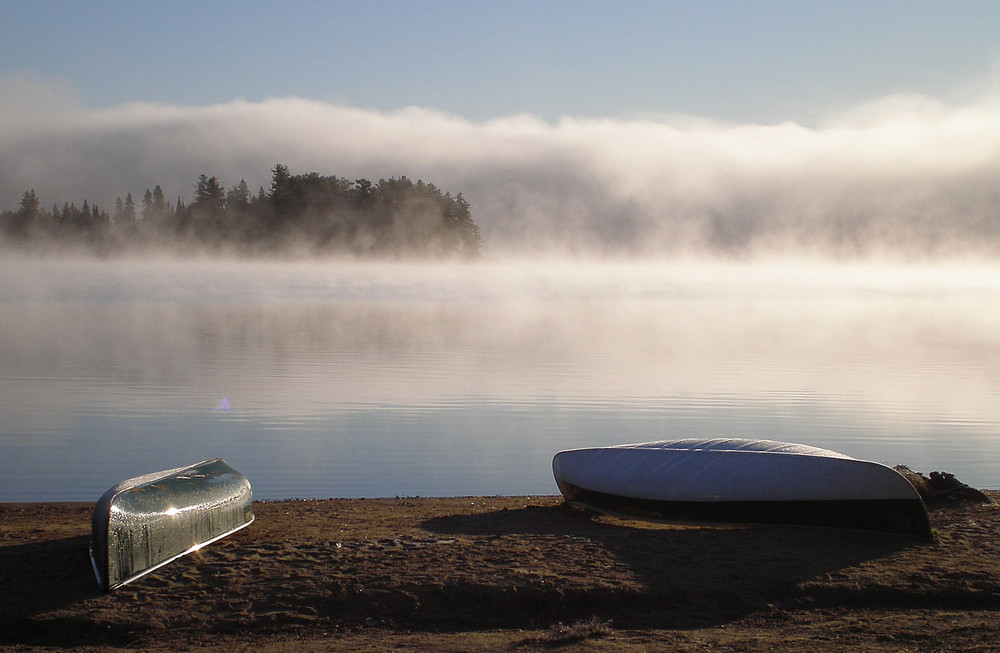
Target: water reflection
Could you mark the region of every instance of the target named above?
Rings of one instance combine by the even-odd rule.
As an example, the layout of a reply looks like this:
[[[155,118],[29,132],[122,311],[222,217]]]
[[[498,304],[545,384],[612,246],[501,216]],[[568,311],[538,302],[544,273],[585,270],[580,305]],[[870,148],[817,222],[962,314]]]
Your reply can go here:
[[[553,493],[550,456],[561,448],[675,437],[736,436],[788,439],[921,470],[946,469],[981,487],[1000,487],[996,458],[998,321],[990,309],[1000,294],[1000,271],[989,267],[919,267],[668,264],[487,264],[462,266],[383,264],[148,262],[5,262],[0,327],[0,500],[92,499],[120,479],[220,455],[249,476],[258,498]],[[231,412],[213,411],[227,397]]]

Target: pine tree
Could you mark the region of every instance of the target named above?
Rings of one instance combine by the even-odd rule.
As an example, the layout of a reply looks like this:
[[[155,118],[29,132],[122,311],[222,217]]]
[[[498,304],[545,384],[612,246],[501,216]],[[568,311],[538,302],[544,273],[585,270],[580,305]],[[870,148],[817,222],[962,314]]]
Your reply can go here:
[[[169,208],[169,204],[166,202],[163,190],[159,185],[156,185],[152,194],[152,209],[155,216],[161,218],[165,216]]]
[[[228,191],[225,202],[226,210],[230,212],[242,212],[249,209],[251,200],[251,194],[247,184],[243,178],[239,183]]]
[[[150,219],[153,213],[153,196],[151,191],[147,188],[143,196],[140,214],[141,219],[144,221]]]
[[[27,216],[33,217],[37,215],[40,209],[40,202],[33,188],[23,194],[19,204],[19,212]]]
[[[14,238],[20,240],[25,240],[30,236],[33,229],[40,216],[40,202],[33,188],[32,189],[23,194],[19,204],[18,210],[14,213],[13,218],[6,226],[9,235]]]
[[[136,209],[131,193],[128,193],[124,203],[123,216],[126,223],[131,224],[135,224],[137,218]]]

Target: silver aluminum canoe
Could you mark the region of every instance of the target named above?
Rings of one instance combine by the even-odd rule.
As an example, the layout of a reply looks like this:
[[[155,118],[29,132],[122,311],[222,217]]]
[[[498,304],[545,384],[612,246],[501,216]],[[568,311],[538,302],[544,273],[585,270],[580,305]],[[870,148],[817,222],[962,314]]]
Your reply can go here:
[[[858,460],[836,452],[806,445],[766,440],[728,439],[685,439],[563,451],[553,457],[553,471],[557,485],[567,501],[607,512],[679,521],[783,523],[908,533],[930,537],[931,531],[926,509],[917,491],[901,474],[879,463]]]
[[[126,480],[109,489],[96,503],[92,519],[91,560],[98,584],[105,591],[114,590],[182,556],[241,529],[253,522],[251,486],[245,476],[218,458],[185,467],[153,473]]]

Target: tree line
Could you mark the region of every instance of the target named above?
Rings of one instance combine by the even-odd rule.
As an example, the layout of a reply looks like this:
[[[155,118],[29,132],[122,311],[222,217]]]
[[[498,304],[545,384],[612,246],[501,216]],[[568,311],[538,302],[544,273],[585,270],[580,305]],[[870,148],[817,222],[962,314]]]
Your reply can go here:
[[[23,193],[17,210],[0,212],[0,236],[10,246],[37,251],[56,246],[82,249],[104,254],[154,247],[182,249],[197,248],[248,254],[278,254],[293,250],[315,255],[395,256],[478,255],[482,241],[479,229],[472,218],[468,201],[460,194],[453,196],[429,183],[412,181],[406,177],[382,179],[375,183],[363,178],[354,180],[315,173],[293,175],[285,165],[277,164],[272,170],[271,188],[253,194],[244,180],[226,190],[215,176],[199,175],[192,202],[168,202],[160,185],[146,191],[137,204],[131,193],[116,199],[111,212],[85,201],[78,207],[72,202],[46,209],[33,189]]]

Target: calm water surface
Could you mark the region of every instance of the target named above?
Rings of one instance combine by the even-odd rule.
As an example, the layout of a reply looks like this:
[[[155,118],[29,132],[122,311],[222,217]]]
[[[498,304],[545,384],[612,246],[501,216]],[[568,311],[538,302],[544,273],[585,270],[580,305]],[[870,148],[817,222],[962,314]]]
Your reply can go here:
[[[947,470],[979,488],[1000,488],[1000,266],[668,263],[578,263],[494,262],[471,264],[16,261],[0,263],[0,501],[96,500],[105,489],[128,477],[220,456],[249,477],[257,498],[421,496],[557,493],[550,469],[551,455],[564,448],[686,437],[731,436],[799,441],[892,465],[902,463],[920,471]],[[225,398],[231,410],[215,410]]]

